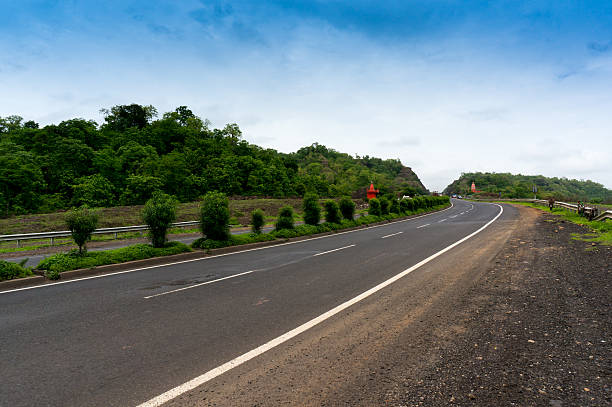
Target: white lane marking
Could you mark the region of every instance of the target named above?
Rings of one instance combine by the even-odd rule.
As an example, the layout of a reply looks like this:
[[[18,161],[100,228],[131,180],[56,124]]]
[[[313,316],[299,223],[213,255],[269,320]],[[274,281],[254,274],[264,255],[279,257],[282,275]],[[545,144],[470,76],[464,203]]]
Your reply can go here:
[[[452,208],[454,205],[451,201],[451,206],[443,210],[426,214],[419,216],[390,223],[381,224],[353,230],[335,233],[333,234],[305,239],[297,241],[283,243],[262,247],[247,249],[230,253],[219,254],[196,259],[186,260],[158,265],[144,267],[104,274],[51,283],[2,291],[1,290],[0,294],[4,294],[21,291],[50,287],[58,285],[78,282],[88,280],[113,276],[128,273],[152,269],[172,266],[187,263],[207,260],[219,257],[229,256],[248,252],[262,250],[295,244],[308,242],[314,240],[322,239],[355,232],[406,222],[446,211]]]
[[[314,257],[330,253],[345,249],[356,246],[357,245],[353,244],[351,245],[350,245],[343,247],[330,250],[324,252],[318,253],[312,256]]]
[[[496,204],[500,208],[500,212],[491,220],[479,229],[398,274],[357,296],[343,303],[311,320],[260,346],[221,365],[141,404],[136,407],[157,407],[193,389],[248,361],[285,342],[304,332],[366,298],[388,286],[434,259],[474,236],[482,231],[500,217],[503,212],[503,208]]]
[[[445,221],[448,219],[441,219],[443,220],[439,220],[438,223],[440,223]]]
[[[425,224],[418,227],[417,226],[417,230],[418,228],[422,228],[431,225],[429,223],[427,224]]]
[[[460,215],[466,214],[465,213],[465,212],[461,212]]]
[[[449,218],[454,218],[458,216],[459,215],[451,215],[453,216],[449,216]]]
[[[396,233],[391,234],[381,237],[383,239],[397,235],[404,233],[401,231]]]
[[[149,296],[144,297],[144,299],[148,299],[152,298],[182,291],[202,286],[210,284],[229,279],[249,274],[259,270],[252,270],[246,272],[240,273],[209,281],[177,289]]]

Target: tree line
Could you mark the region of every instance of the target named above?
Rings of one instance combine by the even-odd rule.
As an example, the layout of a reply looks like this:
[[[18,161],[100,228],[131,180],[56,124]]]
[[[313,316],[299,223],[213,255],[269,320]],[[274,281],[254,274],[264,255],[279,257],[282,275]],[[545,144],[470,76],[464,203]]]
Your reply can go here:
[[[477,190],[484,194],[499,196],[503,198],[531,198],[535,195],[532,188],[536,187],[538,197],[544,199],[552,197],[558,200],[579,201],[586,201],[596,203],[612,203],[612,190],[607,189],[601,184],[588,180],[579,180],[563,178],[552,178],[539,175],[527,175],[504,173],[463,173],[443,191],[447,194],[459,194],[466,195],[471,194],[471,185],[474,181]]]
[[[302,196],[309,190],[325,197],[353,195],[373,180],[382,193],[426,193],[425,189],[412,171],[410,179],[400,176],[407,171],[399,160],[352,156],[315,144],[287,154],[257,146],[244,140],[238,124],[228,124],[220,129],[211,127],[211,123],[198,117],[185,105],[160,116],[154,107],[132,104],[103,109],[104,121],[101,125],[91,120],[76,118],[41,127],[34,121],[26,121],[20,116],[0,117],[0,216],[5,217],[17,214],[49,212],[84,205],[95,207],[144,204],[157,190],[172,195],[182,202],[194,201],[209,191],[217,191],[229,195],[283,197]]]

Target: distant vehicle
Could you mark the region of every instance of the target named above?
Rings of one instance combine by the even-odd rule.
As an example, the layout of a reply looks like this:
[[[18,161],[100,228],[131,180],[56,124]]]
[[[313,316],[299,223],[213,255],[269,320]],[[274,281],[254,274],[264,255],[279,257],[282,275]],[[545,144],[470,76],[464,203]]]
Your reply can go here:
[[[452,193],[451,198],[457,198],[458,197],[457,194],[453,194]]]
[[[459,199],[463,199],[464,198],[460,195],[457,195],[458,200]]]

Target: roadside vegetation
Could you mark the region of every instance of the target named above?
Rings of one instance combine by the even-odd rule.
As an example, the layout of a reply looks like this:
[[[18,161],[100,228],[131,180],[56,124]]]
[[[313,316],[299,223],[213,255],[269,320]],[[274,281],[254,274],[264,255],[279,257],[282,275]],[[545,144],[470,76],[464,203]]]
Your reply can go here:
[[[89,268],[103,265],[114,264],[157,257],[177,254],[191,251],[191,247],[179,242],[170,242],[160,248],[156,248],[148,244],[140,244],[118,249],[102,251],[92,251],[84,253],[79,253],[76,249],[66,253],[61,253],[53,255],[41,261],[36,268],[44,272],[45,276],[50,279],[57,279],[60,277],[59,273],[66,271],[85,268]]]
[[[411,215],[444,208],[450,204],[448,196],[420,196],[413,199],[404,199],[400,201],[394,197],[381,197],[385,210],[383,214],[379,199],[371,199],[370,204],[370,213],[354,219],[355,204],[347,197],[341,198],[340,205],[335,200],[329,199],[323,202],[325,222],[319,223],[321,208],[317,194],[312,193],[302,202],[305,218],[312,224],[295,225],[294,207],[287,205],[279,210],[274,229],[268,233],[261,233],[265,215],[261,209],[253,210],[252,215],[252,234],[234,235],[229,234],[229,222],[230,216],[229,201],[225,194],[218,192],[210,192],[204,196],[200,205],[200,230],[203,236],[193,243],[191,247],[206,250],[230,246],[278,240],[329,232],[395,219]],[[143,209],[141,215],[151,229],[148,235],[152,244],[139,244],[113,250],[87,252],[85,244],[90,238],[99,216],[85,206],[68,212],[65,217],[66,224],[73,233],[73,240],[80,246],[78,250],[53,255],[40,262],[35,269],[50,279],[59,279],[62,272],[77,269],[88,268],[187,252],[192,250],[189,246],[176,242],[166,242],[167,228],[176,217],[176,200],[170,196],[159,191],[148,200]],[[2,279],[18,278],[30,275],[32,271],[17,264],[2,262]]]
[[[10,280],[13,279],[27,277],[33,275],[32,268],[24,267],[25,261],[20,263],[16,263],[0,260],[0,281]]]
[[[532,207],[558,216],[565,221],[571,222],[585,226],[590,229],[590,232],[583,234],[574,234],[573,239],[589,242],[595,242],[612,246],[612,221],[608,220],[602,221],[590,221],[585,217],[579,215],[575,212],[561,208],[553,208],[552,212],[546,207],[534,203],[520,202],[515,202],[511,201],[505,202],[502,203],[517,204]]]
[[[186,105],[160,115],[154,107],[133,104],[116,106],[102,110],[105,116],[102,124],[81,117],[42,127],[37,123],[18,116],[0,117],[0,217],[37,213],[47,213],[84,205],[94,208],[136,205],[142,205],[158,190],[173,196],[182,203],[198,201],[207,191],[218,191],[230,196],[244,196],[284,198],[303,196],[306,191],[313,191],[322,197],[337,197],[356,194],[361,197],[372,180],[383,193],[404,193],[410,195],[427,192],[415,173],[396,159],[381,159],[367,156],[361,157],[339,152],[316,143],[289,154],[251,144],[243,139],[239,125],[231,123],[220,129],[211,127],[210,121],[197,117]]]

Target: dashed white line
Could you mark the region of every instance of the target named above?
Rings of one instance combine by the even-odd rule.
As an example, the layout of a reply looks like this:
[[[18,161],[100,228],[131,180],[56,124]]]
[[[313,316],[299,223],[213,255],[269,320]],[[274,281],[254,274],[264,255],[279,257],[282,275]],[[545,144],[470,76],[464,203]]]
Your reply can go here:
[[[329,235],[319,236],[307,239],[283,243],[262,247],[240,250],[241,251],[213,255],[201,258],[185,260],[157,265],[149,266],[92,276],[45,284],[0,291],[0,295],[16,292],[44,288],[53,287],[57,285],[69,284],[89,280],[102,278],[140,271],[166,267],[182,264],[207,260],[216,258],[241,254],[248,252],[270,249],[290,245],[299,244],[311,241],[333,237],[340,235],[358,232],[391,225],[391,222],[377,225],[335,233]],[[400,220],[393,223],[400,223],[412,221],[417,219],[447,211],[455,206],[451,201],[451,206],[442,210],[425,214],[407,219]]]
[[[429,223],[427,224],[422,225],[418,227],[417,228],[417,229],[420,228],[426,227],[430,225]]]
[[[484,230],[501,216],[503,209],[500,205],[495,205],[500,208],[500,212],[491,220],[477,230],[416,264],[398,274],[353,298],[349,300],[272,340],[217,367],[206,372],[151,399],[139,405],[138,407],[154,407],[159,406],[187,392],[260,355],[286,342],[357,303],[388,286],[434,259],[474,236]]]
[[[445,221],[448,219],[444,218],[446,219],[439,220],[438,223],[440,223]]]
[[[449,216],[449,218],[454,218],[458,216],[459,215],[451,215],[453,216]]]
[[[333,252],[334,252],[345,249],[356,246],[354,245],[356,244],[352,244],[352,245],[347,246],[335,249],[334,249],[327,251],[319,253],[318,253],[312,256],[314,257],[326,254]]]
[[[391,234],[381,237],[383,239],[397,235],[404,233],[401,231],[396,233]]]
[[[259,270],[252,270],[246,272],[240,273],[209,281],[197,284],[190,286],[177,289],[149,296],[144,297],[144,299],[148,299],[169,294],[178,292],[210,284],[229,279],[249,274]]]

